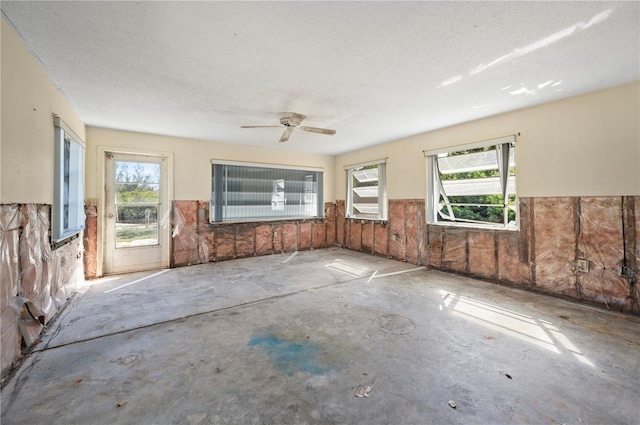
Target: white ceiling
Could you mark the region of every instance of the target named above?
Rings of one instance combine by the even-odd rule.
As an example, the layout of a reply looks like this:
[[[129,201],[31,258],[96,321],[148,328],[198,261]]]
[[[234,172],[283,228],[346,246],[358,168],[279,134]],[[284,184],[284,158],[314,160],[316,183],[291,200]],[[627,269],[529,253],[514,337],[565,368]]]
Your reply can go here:
[[[459,123],[640,79],[640,2],[240,2],[0,2],[3,13],[87,125],[208,140],[329,154],[337,154]],[[302,125],[336,129],[334,137],[297,131],[288,143],[279,145],[280,128],[241,129],[240,125],[277,125],[280,113],[294,111],[308,116]]]

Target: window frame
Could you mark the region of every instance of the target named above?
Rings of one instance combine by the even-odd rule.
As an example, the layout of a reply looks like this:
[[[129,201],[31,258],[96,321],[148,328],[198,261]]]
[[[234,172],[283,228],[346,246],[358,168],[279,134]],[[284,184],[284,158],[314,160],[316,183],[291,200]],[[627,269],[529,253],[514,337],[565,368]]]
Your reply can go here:
[[[520,222],[516,181],[517,173],[513,176],[514,193],[508,192],[509,180],[509,159],[512,149],[515,158],[516,135],[510,135],[503,137],[467,144],[432,150],[423,151],[426,161],[427,194],[425,203],[427,224],[432,225],[457,226],[462,227],[507,230],[518,230]],[[469,150],[494,146],[497,152],[497,170],[503,198],[503,223],[464,220],[452,221],[438,220],[439,216],[440,195],[447,197],[441,182],[437,159],[439,155],[465,150]],[[508,214],[508,209],[513,209],[515,213],[515,223],[509,225]],[[515,204],[509,204],[508,199],[510,194],[515,194]],[[455,203],[444,203],[449,206]],[[505,153],[505,145],[509,146]],[[514,167],[518,163],[514,161]]]
[[[57,243],[76,235],[85,229],[84,192],[84,166],[86,143],[79,137],[58,117],[54,117],[54,193],[51,222],[51,243]]]
[[[375,221],[388,221],[388,205],[386,185],[386,172],[387,158],[372,161],[344,166],[346,177],[347,185],[345,214],[346,218]],[[378,206],[377,217],[372,217],[364,213],[357,213],[355,210],[354,196],[353,177],[354,171],[360,171],[362,168],[377,165],[378,175],[377,195],[378,201]]]
[[[210,203],[209,222],[213,224],[247,223],[256,222],[320,219],[324,218],[324,204],[323,200],[324,194],[323,186],[324,182],[324,168],[314,167],[305,167],[266,163],[260,163],[236,161],[220,160],[215,159],[211,161],[211,196]],[[226,191],[224,189],[224,181],[216,182],[215,177],[215,166],[234,166],[254,168],[273,169],[285,171],[302,171],[312,173],[316,173],[317,183],[315,215],[290,216],[274,217],[251,217],[226,219],[223,217],[217,220],[216,211],[222,211],[216,208],[214,196],[216,185],[223,195]],[[272,182],[274,195],[276,198],[276,203],[282,196],[284,202],[285,196],[284,189],[281,196],[274,182]],[[280,210],[280,207],[273,210]]]

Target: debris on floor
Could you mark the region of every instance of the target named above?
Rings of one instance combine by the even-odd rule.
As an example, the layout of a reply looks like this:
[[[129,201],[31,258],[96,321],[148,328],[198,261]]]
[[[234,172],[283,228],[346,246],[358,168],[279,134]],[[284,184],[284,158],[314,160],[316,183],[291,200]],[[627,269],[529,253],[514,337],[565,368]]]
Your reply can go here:
[[[141,359],[142,355],[138,353],[133,353],[126,357],[118,357],[115,361],[117,364],[123,366],[128,365],[137,361]]]
[[[511,375],[508,373],[504,371],[500,371],[500,375],[501,374],[505,376],[509,379],[513,379]]]
[[[117,407],[124,407],[128,402],[125,400],[121,400],[116,403]]]
[[[359,398],[368,397],[366,398],[370,397],[370,393],[372,389],[370,386],[362,385],[358,385],[355,390],[354,397]]]
[[[42,324],[37,320],[29,318],[20,318],[18,322],[18,326],[27,347],[31,347],[31,346],[40,342],[39,336],[43,328]]]
[[[455,409],[457,406],[454,400],[450,400],[448,403],[450,407]]]

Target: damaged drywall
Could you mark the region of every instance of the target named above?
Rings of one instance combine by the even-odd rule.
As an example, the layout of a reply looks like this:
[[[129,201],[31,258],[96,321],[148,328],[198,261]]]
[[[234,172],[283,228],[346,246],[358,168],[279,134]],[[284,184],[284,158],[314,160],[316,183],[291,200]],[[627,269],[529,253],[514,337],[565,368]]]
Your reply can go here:
[[[51,249],[49,236],[50,222],[50,206],[37,204],[12,205],[0,205],[0,266],[2,291],[1,310],[2,319],[1,338],[2,342],[1,367],[3,377],[20,355],[22,345],[27,347],[37,341],[37,337],[43,326],[54,316],[67,300],[72,290],[84,280],[82,262],[82,239],[77,237],[54,250]]]
[[[19,276],[19,240],[22,217],[19,205],[0,205],[0,273],[2,285],[0,311],[1,316],[0,327],[1,337],[0,364],[3,376],[20,354],[20,343],[21,339],[18,326],[18,322],[20,315],[20,310],[14,300],[18,294]]]
[[[90,279],[98,277],[97,268],[97,262],[98,258],[97,254],[98,250],[97,235],[97,219],[98,217],[96,205],[87,205],[85,208],[85,215],[86,219],[83,242],[84,250],[84,268],[85,278]]]
[[[371,221],[345,218],[345,200],[325,204],[325,218],[319,219],[231,224],[209,224],[209,201],[174,201],[171,222],[173,231],[172,266],[178,266],[336,245],[350,249],[453,272],[514,285],[538,291],[580,299],[617,310],[640,313],[637,279],[640,250],[640,216],[637,212],[640,204],[640,197],[612,197],[520,198],[520,227],[518,231],[478,229],[425,224],[425,200],[389,200],[389,221]],[[586,260],[588,271],[577,271],[577,259]],[[90,229],[90,210],[87,216],[87,233]],[[92,266],[87,258],[86,268],[90,271]]]
[[[336,202],[337,208],[336,221],[337,227],[336,244],[357,251],[379,255],[416,264],[422,264],[425,256],[425,232],[426,226],[424,218],[424,200],[389,200],[388,221],[374,221],[349,218],[345,218],[344,211],[345,202],[340,200]]]
[[[597,198],[584,198],[579,200],[579,230],[576,257],[587,261],[588,272],[576,273],[576,285],[580,292],[581,297],[605,304],[612,303],[615,308],[620,308],[629,303],[630,283],[627,276],[622,272],[625,265],[625,250],[623,210],[623,197],[610,198]]]
[[[457,228],[449,226],[428,226],[430,244],[428,264],[432,267],[517,285],[542,292],[570,297],[598,304],[613,310],[640,313],[638,302],[636,281],[638,273],[636,247],[637,243],[635,209],[639,197],[572,197],[568,198],[524,198],[520,200],[520,232]],[[578,268],[578,260],[587,265],[585,270]]]
[[[637,281],[640,247],[638,208],[640,197],[580,197],[520,198],[520,227],[518,231],[496,230],[424,224],[424,200],[389,200],[389,221],[379,222],[344,218],[344,201],[337,201],[337,243],[347,248],[434,268],[514,285],[542,292],[570,297],[598,304],[614,310],[640,313],[639,294]],[[578,269],[579,259],[586,269]]]
[[[206,201],[174,201],[172,215],[173,236],[172,241],[172,267],[254,256],[332,246],[335,244],[336,224],[336,205],[331,203],[325,204],[325,217],[316,219],[277,221],[245,223],[218,223],[214,224],[209,222],[209,211],[210,203]]]

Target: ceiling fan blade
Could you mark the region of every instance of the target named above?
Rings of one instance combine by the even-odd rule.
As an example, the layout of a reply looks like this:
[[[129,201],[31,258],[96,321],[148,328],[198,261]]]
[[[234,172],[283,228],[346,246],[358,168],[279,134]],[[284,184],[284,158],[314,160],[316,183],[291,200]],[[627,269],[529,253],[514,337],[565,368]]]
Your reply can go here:
[[[241,126],[241,128],[279,128],[282,126]]]
[[[299,127],[304,130],[304,131],[321,134],[328,135],[333,135],[337,132],[335,130],[320,128],[315,127],[301,126],[303,127]]]
[[[282,115],[280,119],[281,124],[287,127],[297,127],[306,117],[305,115],[293,112],[289,112]]]
[[[283,133],[279,141],[281,143],[287,142],[289,140],[290,136],[294,129],[292,128],[286,128]]]

